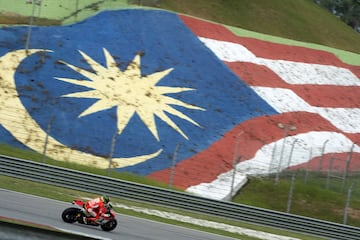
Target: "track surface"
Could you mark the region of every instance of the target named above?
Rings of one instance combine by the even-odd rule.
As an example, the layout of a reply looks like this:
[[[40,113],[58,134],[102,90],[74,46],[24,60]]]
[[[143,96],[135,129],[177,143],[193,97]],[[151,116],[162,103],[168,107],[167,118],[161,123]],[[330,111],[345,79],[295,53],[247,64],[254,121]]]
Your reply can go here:
[[[5,190],[0,188],[0,217],[4,217],[32,222],[37,224],[41,224],[79,233],[95,236],[106,239],[137,240],[166,240],[170,239],[175,240],[218,240],[233,239],[222,236],[207,233],[170,225],[118,214],[117,216],[118,224],[117,228],[111,232],[103,232],[100,228],[76,224],[70,224],[64,223],[61,219],[61,212],[72,204],[63,202]]]

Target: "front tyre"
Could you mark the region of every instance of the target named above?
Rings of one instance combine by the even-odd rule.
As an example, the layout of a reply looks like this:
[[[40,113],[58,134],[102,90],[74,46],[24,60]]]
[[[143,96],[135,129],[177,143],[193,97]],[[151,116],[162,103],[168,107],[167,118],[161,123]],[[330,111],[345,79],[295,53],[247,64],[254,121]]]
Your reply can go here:
[[[101,225],[102,230],[105,231],[111,231],[115,229],[117,225],[117,220],[115,219],[112,220],[107,222]]]
[[[63,211],[62,216],[63,221],[69,223],[73,223],[77,221],[77,217],[81,210],[77,208],[68,208]]]

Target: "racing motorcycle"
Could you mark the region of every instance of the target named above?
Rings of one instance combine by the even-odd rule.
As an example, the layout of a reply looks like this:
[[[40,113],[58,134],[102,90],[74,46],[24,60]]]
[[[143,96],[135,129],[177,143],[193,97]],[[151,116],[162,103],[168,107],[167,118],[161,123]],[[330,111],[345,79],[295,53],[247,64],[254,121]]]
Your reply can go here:
[[[62,213],[62,218],[64,222],[70,223],[79,222],[77,223],[95,226],[100,226],[102,230],[107,231],[111,231],[116,228],[117,224],[117,220],[115,218],[115,212],[113,209],[111,204],[109,204],[109,208],[108,208],[106,213],[101,215],[97,222],[93,221],[86,221],[86,224],[84,221],[85,213],[85,209],[84,207],[85,201],[76,199],[71,202],[77,207],[72,207],[65,209]]]

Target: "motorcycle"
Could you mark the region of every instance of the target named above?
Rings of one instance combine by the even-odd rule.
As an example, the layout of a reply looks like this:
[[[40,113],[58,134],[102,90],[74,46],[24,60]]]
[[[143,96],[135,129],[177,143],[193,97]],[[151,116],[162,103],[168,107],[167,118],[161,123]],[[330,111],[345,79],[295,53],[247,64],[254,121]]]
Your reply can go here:
[[[93,221],[88,221],[84,222],[84,217],[86,217],[84,205],[86,203],[82,200],[81,200],[76,199],[71,202],[77,207],[72,207],[65,209],[62,213],[62,217],[63,221],[69,223],[73,223],[77,222],[81,224],[83,224],[95,226],[100,226],[103,231],[111,231],[115,229],[117,225],[117,221],[115,218],[115,212],[113,209],[111,204],[109,204],[109,208],[108,208],[106,213],[101,216],[97,222]]]

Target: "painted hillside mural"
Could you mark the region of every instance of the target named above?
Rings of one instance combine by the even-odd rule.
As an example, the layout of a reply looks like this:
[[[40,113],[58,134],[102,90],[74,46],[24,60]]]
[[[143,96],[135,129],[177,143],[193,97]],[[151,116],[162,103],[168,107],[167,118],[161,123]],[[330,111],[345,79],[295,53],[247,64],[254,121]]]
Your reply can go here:
[[[334,163],[337,169],[360,170],[360,123],[360,67],[343,62],[332,53],[307,48],[284,45],[236,35],[223,26],[189,17],[158,10],[129,9],[102,12],[79,23],[63,26],[33,27],[30,49],[23,48],[28,28],[23,26],[0,28],[0,142],[42,153],[46,144],[46,154],[51,158],[105,168],[111,167],[117,171],[130,172],[166,182],[175,171],[172,179],[174,186],[204,196],[221,199],[229,198],[231,180],[238,190],[246,181],[248,175],[266,175],[290,168],[300,168],[327,169],[330,156],[340,160]],[[235,179],[233,175],[234,162],[236,169]]]

